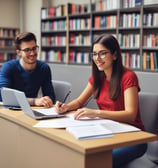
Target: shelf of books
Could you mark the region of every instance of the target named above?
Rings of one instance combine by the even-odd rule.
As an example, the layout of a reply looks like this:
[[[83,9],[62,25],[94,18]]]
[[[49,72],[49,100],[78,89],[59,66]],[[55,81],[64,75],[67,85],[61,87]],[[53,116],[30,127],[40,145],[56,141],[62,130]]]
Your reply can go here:
[[[49,62],[58,62],[62,63],[66,62],[66,49],[65,47],[66,43],[66,39],[67,35],[66,34],[67,30],[66,26],[67,22],[66,13],[64,13],[64,6],[61,6],[61,8],[50,7],[48,8],[42,8],[41,13],[41,47],[41,60]]]
[[[14,43],[14,40],[16,35],[19,31],[19,29],[17,28],[8,28],[0,27],[0,69],[4,62],[5,62],[12,59],[16,59],[17,55],[16,57],[16,54]]]
[[[153,71],[158,70],[158,9],[158,3],[157,5],[153,4],[153,1],[149,0],[149,1],[150,2],[144,1],[144,3],[148,4],[149,6],[144,6],[143,13],[143,33],[142,42],[143,60],[143,70],[148,70]],[[150,6],[148,3],[151,2]]]
[[[90,0],[89,3],[82,4],[68,3],[64,5],[59,5],[55,7],[42,8],[41,13],[41,44],[42,42],[41,51],[41,59],[48,62],[70,64],[81,65],[91,65],[90,49],[91,51],[91,44],[96,36],[104,33],[113,34],[118,40],[121,48],[123,64],[127,67],[135,70],[142,71],[146,71],[157,72],[158,70],[158,10],[158,3],[156,4],[151,0],[94,0],[96,1]]]

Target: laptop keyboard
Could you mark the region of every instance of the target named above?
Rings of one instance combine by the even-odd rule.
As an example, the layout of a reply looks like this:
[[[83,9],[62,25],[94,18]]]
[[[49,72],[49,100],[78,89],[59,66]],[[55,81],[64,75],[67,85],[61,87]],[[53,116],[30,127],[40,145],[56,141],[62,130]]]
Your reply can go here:
[[[38,117],[43,116],[47,116],[44,114],[40,113],[37,111],[33,110],[33,112],[35,116],[40,116]]]

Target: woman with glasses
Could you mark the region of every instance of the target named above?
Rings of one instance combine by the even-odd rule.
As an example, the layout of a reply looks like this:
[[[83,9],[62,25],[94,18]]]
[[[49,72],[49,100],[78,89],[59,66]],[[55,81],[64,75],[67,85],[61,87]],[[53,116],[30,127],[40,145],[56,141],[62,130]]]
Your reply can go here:
[[[59,113],[68,112],[66,111],[78,110],[73,117],[77,120],[83,117],[88,117],[93,118],[97,117],[102,118],[113,120],[124,123],[127,123],[135,126],[143,130],[145,129],[140,118],[139,106],[138,99],[138,93],[140,89],[138,81],[136,74],[132,71],[124,67],[122,63],[121,51],[118,42],[115,37],[111,35],[106,35],[104,34],[97,37],[93,43],[91,51],[92,61],[92,74],[86,87],[80,95],[79,97],[67,104],[62,104],[62,102],[56,101],[56,108]],[[125,164],[138,157],[144,154],[146,150],[146,144],[139,145],[122,148],[116,149],[113,152],[113,168],[122,168]],[[99,109],[93,109],[82,107],[86,102],[92,95],[95,98]]]
[[[38,47],[36,38],[34,34],[30,32],[26,32],[18,34],[15,40],[16,51],[18,55],[20,58],[15,60],[11,60],[3,64],[0,74],[0,88],[5,87],[6,87],[19,90],[24,92],[27,98],[30,105],[40,106],[51,107],[55,102],[55,98],[54,89],[52,85],[51,78],[51,71],[48,65],[45,63],[41,61],[37,60],[38,52],[39,47]],[[37,98],[40,88],[42,89],[43,97]],[[0,101],[1,99],[1,95],[0,97]]]

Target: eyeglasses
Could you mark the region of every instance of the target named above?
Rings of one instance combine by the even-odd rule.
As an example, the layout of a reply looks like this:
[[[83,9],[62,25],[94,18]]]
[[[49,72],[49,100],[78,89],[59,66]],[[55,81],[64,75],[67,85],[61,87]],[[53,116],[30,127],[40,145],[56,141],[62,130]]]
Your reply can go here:
[[[102,59],[104,59],[109,52],[110,51],[102,50],[98,52],[99,53],[93,52],[91,54],[91,55],[93,59],[97,57],[95,56],[97,56]]]
[[[34,46],[33,48],[29,48],[21,49],[21,51],[26,52],[24,53],[28,55],[31,54],[32,50],[35,54],[35,52],[38,52],[39,46]]]

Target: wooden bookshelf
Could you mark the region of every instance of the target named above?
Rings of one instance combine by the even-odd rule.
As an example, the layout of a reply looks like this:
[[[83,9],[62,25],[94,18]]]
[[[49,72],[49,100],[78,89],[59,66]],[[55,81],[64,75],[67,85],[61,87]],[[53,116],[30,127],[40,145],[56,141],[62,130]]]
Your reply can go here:
[[[158,70],[158,4],[153,4],[152,0],[145,1],[141,0],[97,0],[93,4],[91,0],[90,0],[88,4],[82,4],[68,3],[65,5],[60,5],[56,7],[42,8],[41,13],[41,59],[50,63],[61,63],[65,64],[86,65],[91,65],[91,58],[89,53],[91,48],[91,44],[95,37],[100,34],[105,33],[113,34],[119,41],[122,53],[122,59],[125,66],[135,70],[142,71],[157,72]],[[56,24],[56,29],[51,25]],[[60,29],[60,22],[63,27]],[[59,38],[61,40],[56,40]],[[58,41],[63,41],[59,43]]]
[[[3,63],[7,61],[12,59],[16,59],[16,53],[14,43],[14,39],[16,35],[19,31],[19,29],[18,28],[14,28],[0,27],[0,68],[3,64]]]

